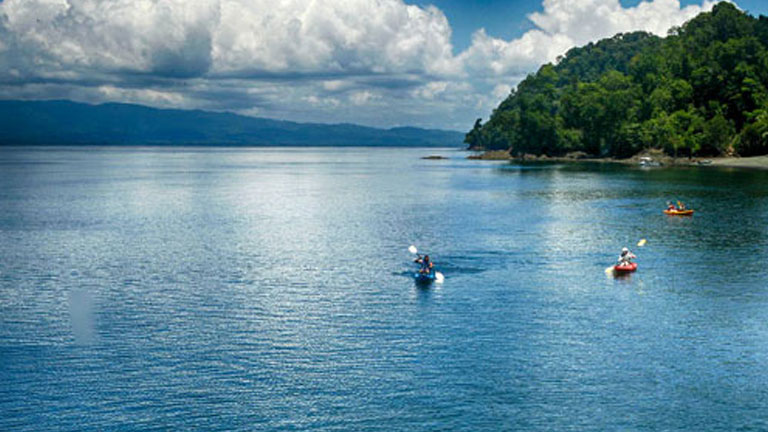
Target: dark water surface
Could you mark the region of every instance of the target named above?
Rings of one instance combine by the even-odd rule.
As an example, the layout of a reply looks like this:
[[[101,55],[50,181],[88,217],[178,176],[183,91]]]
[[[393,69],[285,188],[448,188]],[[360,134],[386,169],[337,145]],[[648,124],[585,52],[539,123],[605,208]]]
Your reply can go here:
[[[443,151],[450,161],[419,160],[434,149],[306,149],[4,148],[0,150],[0,430],[362,430],[401,431],[452,430],[767,430],[768,418],[768,173],[706,169],[649,170],[610,166],[515,165],[465,161],[463,152]],[[410,277],[410,243],[431,254],[446,277],[445,284],[419,288]],[[639,256],[640,270],[627,278],[614,279],[603,272],[626,244]],[[692,219],[662,216],[664,201],[680,196],[698,211]],[[641,237],[649,239],[645,248],[634,247]]]

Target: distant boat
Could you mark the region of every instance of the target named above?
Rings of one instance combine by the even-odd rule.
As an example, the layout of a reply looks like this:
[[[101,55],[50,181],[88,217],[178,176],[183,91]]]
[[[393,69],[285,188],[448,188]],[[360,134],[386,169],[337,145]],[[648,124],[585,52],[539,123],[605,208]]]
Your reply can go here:
[[[645,167],[658,167],[663,165],[659,162],[655,160],[650,157],[643,157],[639,158],[639,165]]]

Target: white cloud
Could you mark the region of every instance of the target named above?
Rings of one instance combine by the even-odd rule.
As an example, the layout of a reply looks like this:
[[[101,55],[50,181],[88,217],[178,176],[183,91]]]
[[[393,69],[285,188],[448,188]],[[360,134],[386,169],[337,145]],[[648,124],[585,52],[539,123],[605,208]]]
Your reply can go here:
[[[362,91],[354,91],[349,94],[349,101],[353,104],[359,106],[366,105],[375,100],[380,98],[378,95],[368,90],[364,90]]]
[[[3,62],[17,65],[30,76],[43,78],[60,79],[63,72],[74,72],[88,78],[95,74],[146,73],[162,76],[185,77],[197,75],[207,70],[211,60],[211,34],[213,25],[217,22],[217,9],[208,3],[173,0],[158,2],[147,0],[124,1],[64,0],[5,0],[0,6],[2,17],[2,33],[14,48],[4,53]],[[105,81],[111,78],[102,76]]]
[[[314,106],[319,107],[330,107],[334,108],[339,106],[342,103],[336,98],[331,97],[323,98],[318,97],[315,95],[308,95],[310,96],[305,96],[300,99]]]
[[[343,90],[349,88],[350,84],[348,81],[342,80],[329,80],[322,83],[324,89],[328,91],[338,91]]]
[[[0,0],[0,98],[65,98],[93,102],[119,100],[161,106],[226,110],[303,121],[358,122],[382,126],[406,123],[435,127],[468,128],[477,116],[486,116],[520,79],[574,46],[622,32],[641,30],[662,34],[714,5],[710,0],[683,8],[677,0],[652,0],[627,9],[616,0],[543,0],[543,11],[528,16],[536,27],[513,40],[494,38],[481,29],[474,34],[471,46],[461,53],[455,53],[451,44],[451,26],[439,8],[409,5],[399,0],[140,0]]]
[[[561,35],[568,38],[576,45],[581,45],[593,40],[612,36],[621,32],[641,30],[664,36],[672,26],[679,25],[703,11],[710,9],[717,1],[705,1],[702,6],[690,5],[682,9],[679,0],[664,0],[644,1],[632,8],[623,8],[618,0],[543,0],[543,13],[533,13],[529,17],[543,32],[553,35]]]
[[[103,85],[95,89],[103,100],[130,103],[149,103],[154,106],[165,107],[177,107],[187,105],[186,97],[178,92],[149,89],[128,89],[116,87],[109,85]]]
[[[539,65],[553,60],[558,56],[574,45],[571,39],[561,34],[547,34],[537,29],[529,31],[516,40],[506,41],[488,36],[483,28],[474,34],[471,46],[459,56],[467,69],[477,76],[496,75],[496,76],[518,74],[532,71]]]
[[[718,2],[706,0],[700,5],[692,5],[682,8],[678,0],[661,0],[645,1],[632,8],[623,8],[618,0],[543,0],[543,12],[530,14],[529,19],[537,26],[517,39],[506,41],[488,36],[482,28],[473,35],[472,45],[460,55],[465,65],[477,74],[514,75],[535,70],[541,64],[553,61],[572,47],[581,45],[620,33],[636,31],[646,31],[664,37],[671,27],[680,25],[702,12],[710,10]]]
[[[6,0],[0,4],[4,31],[23,54],[28,74],[46,75],[61,70],[149,73],[162,76],[181,77],[208,75],[249,75],[291,73],[321,74],[338,73],[389,73],[415,71],[430,73],[448,73],[459,66],[452,57],[451,29],[443,13],[435,7],[422,8],[406,5],[400,0],[353,0],[330,2],[295,0],[276,2],[269,0],[163,0]]]
[[[450,83],[446,81],[437,81],[433,82],[430,82],[413,90],[411,94],[415,97],[424,98],[422,99],[432,100],[446,91],[449,87]]]

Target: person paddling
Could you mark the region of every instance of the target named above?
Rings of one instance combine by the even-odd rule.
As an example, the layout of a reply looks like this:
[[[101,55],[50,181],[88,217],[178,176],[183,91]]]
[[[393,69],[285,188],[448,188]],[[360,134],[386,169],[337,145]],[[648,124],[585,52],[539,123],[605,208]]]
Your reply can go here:
[[[421,265],[420,270],[419,268],[419,273],[424,274],[430,274],[433,268],[433,264],[431,260],[430,259],[429,255],[426,255],[422,257],[421,256],[414,261],[415,262]]]
[[[622,250],[620,255],[618,259],[618,266],[621,267],[626,267],[631,265],[632,264],[631,260],[637,258],[634,254],[630,252],[628,248],[624,247]]]

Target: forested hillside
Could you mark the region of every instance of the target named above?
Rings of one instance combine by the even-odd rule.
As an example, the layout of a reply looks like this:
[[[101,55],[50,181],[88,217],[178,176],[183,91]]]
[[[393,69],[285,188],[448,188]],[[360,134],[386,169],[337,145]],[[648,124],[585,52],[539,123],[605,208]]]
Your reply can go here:
[[[171,145],[246,146],[460,146],[462,133],[455,131],[431,130],[408,127],[380,129],[349,124],[322,124],[300,123],[242,116],[236,114],[186,110],[157,109],[138,105],[112,103],[99,105],[93,105],[64,101],[30,101],[0,100],[0,145]]]
[[[536,74],[528,76],[494,111],[488,122],[482,125],[480,118],[466,136],[465,141],[473,149],[509,149],[513,155],[527,154],[561,156],[571,152],[583,152],[592,156],[628,157],[649,148],[658,148],[677,156],[732,154],[748,156],[768,153],[768,17],[755,18],[739,10],[730,3],[719,3],[711,12],[702,14],[678,28],[672,28],[665,39],[642,32],[623,34],[569,51],[554,64],[543,65]]]

